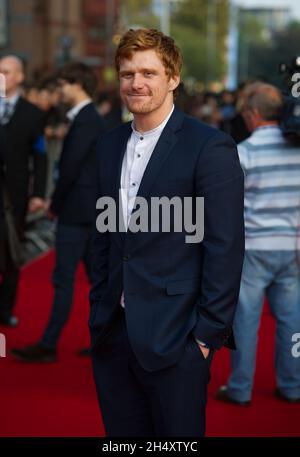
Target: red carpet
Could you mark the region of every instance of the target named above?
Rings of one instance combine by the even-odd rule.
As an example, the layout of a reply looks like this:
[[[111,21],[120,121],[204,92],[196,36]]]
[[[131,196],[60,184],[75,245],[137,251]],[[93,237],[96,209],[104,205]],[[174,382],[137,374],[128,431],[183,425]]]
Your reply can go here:
[[[90,360],[80,358],[75,354],[79,349],[88,345],[89,340],[87,324],[88,314],[88,287],[83,270],[79,270],[73,313],[62,337],[59,348],[59,360],[56,364],[28,365],[13,360],[8,354],[6,358],[0,358],[0,437],[67,436],[103,436],[104,430],[98,409],[91,371]],[[229,352],[225,350],[218,351],[214,358],[207,415],[207,436],[300,436],[300,405],[292,405],[281,402],[271,397],[275,384],[273,365],[274,321],[266,309],[263,318],[259,346],[253,403],[249,409],[218,403],[213,398],[213,394],[219,385],[225,383],[229,369]],[[16,314],[20,317],[20,325],[15,329],[0,328],[0,332],[6,335],[8,353],[10,348],[37,341],[47,321],[53,293],[50,281],[53,263],[53,252],[23,269]]]

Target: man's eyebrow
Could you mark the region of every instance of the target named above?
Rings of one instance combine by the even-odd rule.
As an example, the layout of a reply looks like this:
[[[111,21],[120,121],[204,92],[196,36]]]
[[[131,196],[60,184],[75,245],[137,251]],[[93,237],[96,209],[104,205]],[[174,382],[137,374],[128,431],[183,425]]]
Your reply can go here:
[[[120,75],[125,74],[131,73],[138,72],[142,73],[145,72],[157,73],[157,70],[153,68],[139,68],[135,70],[134,69],[122,70],[119,71]]]

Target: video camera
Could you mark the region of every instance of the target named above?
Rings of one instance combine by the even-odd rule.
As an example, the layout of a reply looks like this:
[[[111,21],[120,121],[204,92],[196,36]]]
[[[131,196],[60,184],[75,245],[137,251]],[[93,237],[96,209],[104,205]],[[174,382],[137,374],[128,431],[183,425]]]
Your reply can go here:
[[[285,76],[284,82],[285,88],[283,94],[285,99],[280,122],[282,132],[285,138],[295,144],[300,145],[300,56],[298,56],[293,58],[290,64],[280,63],[279,68],[279,72]]]

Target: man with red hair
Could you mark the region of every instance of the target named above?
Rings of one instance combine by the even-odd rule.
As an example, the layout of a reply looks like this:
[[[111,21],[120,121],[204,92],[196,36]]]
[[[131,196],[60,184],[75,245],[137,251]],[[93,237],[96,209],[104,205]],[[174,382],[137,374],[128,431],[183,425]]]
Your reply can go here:
[[[93,271],[94,283],[91,292],[91,310],[90,321],[94,375],[106,433],[111,436],[203,436],[205,431],[205,409],[210,368],[214,350],[226,345],[234,347],[231,327],[238,295],[244,248],[243,207],[243,175],[234,143],[230,137],[187,116],[174,106],[174,94],[180,82],[181,54],[173,39],[155,30],[128,30],[121,40],[116,55],[116,68],[119,76],[121,97],[128,110],[133,113],[134,120],[105,135],[98,144],[98,198],[109,197],[115,200],[127,231],[96,231],[93,246]],[[152,198],[171,198],[176,196],[183,200],[188,196],[195,205],[197,197],[205,198],[204,240],[200,243],[186,243],[186,229],[165,231],[161,228],[151,231],[134,231],[130,221],[136,209],[135,202],[138,196],[149,204]],[[118,203],[119,192],[122,198],[122,205]],[[170,225],[174,229],[174,217]]]

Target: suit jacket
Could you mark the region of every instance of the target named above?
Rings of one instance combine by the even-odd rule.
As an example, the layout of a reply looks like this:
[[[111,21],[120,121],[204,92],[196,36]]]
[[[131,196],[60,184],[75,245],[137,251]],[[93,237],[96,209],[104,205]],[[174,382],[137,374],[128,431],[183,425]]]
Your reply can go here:
[[[5,140],[3,128],[0,124],[0,221],[4,220],[3,219],[3,196],[4,176],[4,164],[5,144]]]
[[[185,243],[185,231],[172,233],[130,232],[130,225],[127,234],[95,231],[93,243],[93,286],[90,294],[91,310],[89,325],[94,349],[101,350],[101,345],[111,330],[114,317],[120,305],[120,296],[124,289],[127,332],[133,349],[141,365],[147,370],[152,371],[164,368],[177,362],[183,352],[187,339],[192,336],[206,343],[210,348],[218,349],[225,345],[233,348],[232,325],[238,298],[244,251],[244,222],[243,215],[244,181],[235,144],[229,136],[190,117],[175,108],[159,139],[143,176],[137,195],[148,199],[155,197],[204,197],[204,240],[199,244]],[[123,158],[131,131],[130,123],[125,125],[105,135],[99,143],[97,150],[98,160],[98,197],[109,196],[117,200]]]
[[[102,132],[104,127],[100,116],[91,102],[81,109],[75,118],[65,139],[59,165],[59,177],[52,198],[51,210],[58,215],[60,222],[66,224],[91,224],[93,220],[95,212],[96,178],[96,153],[95,149],[98,137]]]
[[[0,124],[0,272],[4,270],[5,258],[5,246],[4,239],[5,235],[4,216],[3,196],[4,180],[4,162],[3,160],[5,147],[4,134],[2,126]]]
[[[7,148],[4,157],[6,168],[6,178],[7,186],[13,205],[18,223],[22,226],[26,214],[29,191],[30,161],[33,160],[33,184],[32,195],[43,198],[45,191],[47,171],[47,161],[45,151],[36,144],[42,139],[44,124],[44,116],[43,112],[20,96],[17,102],[14,112],[10,120],[3,128],[5,133]]]

